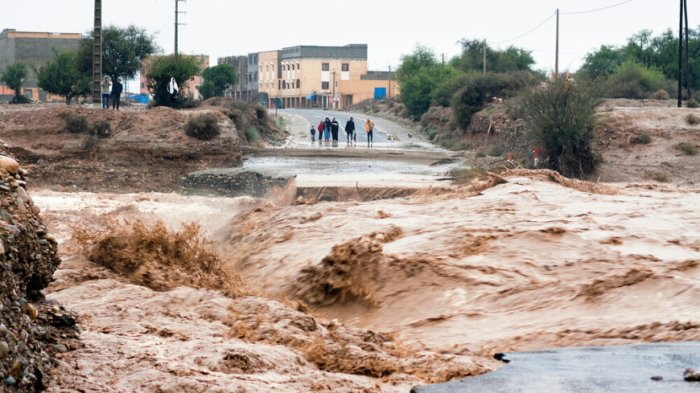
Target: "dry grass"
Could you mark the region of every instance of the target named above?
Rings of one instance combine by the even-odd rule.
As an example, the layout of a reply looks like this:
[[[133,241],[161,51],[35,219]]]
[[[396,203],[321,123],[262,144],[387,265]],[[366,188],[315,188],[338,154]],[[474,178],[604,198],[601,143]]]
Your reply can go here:
[[[73,228],[73,238],[82,246],[83,254],[91,261],[107,268],[125,277],[135,284],[146,286],[157,291],[164,291],[180,286],[215,289],[220,290],[232,297],[244,294],[245,290],[236,271],[222,261],[218,255],[213,252],[210,241],[203,236],[198,225],[194,223],[184,224],[179,231],[170,231],[161,220],[149,225],[138,219],[131,221],[107,216],[99,227],[84,225]]]

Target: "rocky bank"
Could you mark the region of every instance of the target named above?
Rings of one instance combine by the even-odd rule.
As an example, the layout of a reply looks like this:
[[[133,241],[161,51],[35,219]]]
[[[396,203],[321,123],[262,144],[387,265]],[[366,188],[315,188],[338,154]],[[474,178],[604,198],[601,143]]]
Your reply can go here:
[[[76,336],[75,320],[56,304],[47,304],[41,291],[49,284],[60,262],[57,253],[57,243],[48,232],[39,215],[40,210],[33,202],[26,189],[26,172],[8,153],[7,146],[3,144],[0,148],[0,377],[0,391],[30,392],[43,390],[49,383],[52,365],[51,355],[57,352],[64,352],[73,346],[68,340]]]

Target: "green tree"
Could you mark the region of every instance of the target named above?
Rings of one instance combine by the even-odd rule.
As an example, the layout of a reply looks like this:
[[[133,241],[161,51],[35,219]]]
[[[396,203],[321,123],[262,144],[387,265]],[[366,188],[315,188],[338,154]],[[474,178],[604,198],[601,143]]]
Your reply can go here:
[[[459,42],[462,47],[462,51],[460,55],[450,60],[450,62],[455,68],[464,72],[483,71],[484,55],[484,48],[486,51],[486,67],[488,72],[504,73],[518,71],[530,71],[532,66],[535,62],[530,52],[523,49],[511,46],[503,50],[496,50],[490,47],[483,41],[462,39]]]
[[[433,52],[425,47],[418,46],[413,53],[402,57],[402,62],[398,69],[396,74],[401,90],[401,100],[405,104],[409,114],[417,119],[428,110],[433,99],[433,95],[437,87],[444,83],[447,80],[458,76],[458,72],[450,66],[441,64],[437,61]]]
[[[426,47],[418,45],[412,54],[401,56],[401,64],[396,72],[396,77],[399,82],[406,80],[416,74],[422,69],[435,67],[439,64],[436,59],[433,51]]]
[[[596,108],[601,102],[599,93],[597,88],[589,84],[573,84],[561,78],[551,82],[543,89],[532,89],[522,97],[516,109],[525,121],[530,131],[541,144],[546,164],[566,176],[573,177],[583,177],[593,172],[598,161],[592,151],[591,143],[596,114]]]
[[[664,75],[659,71],[653,67],[649,67],[631,60],[626,60],[617,69],[613,75],[608,79],[606,97],[617,98],[627,98],[638,99],[647,98],[660,89],[664,88],[665,79]]]
[[[15,95],[12,101],[18,103],[22,101],[21,94],[21,89],[25,79],[27,75],[27,68],[25,64],[18,63],[7,66],[0,77],[0,82],[4,83],[8,87],[14,91]]]
[[[226,86],[235,84],[237,81],[237,76],[234,68],[227,64],[220,64],[216,66],[208,68],[201,73],[204,80],[200,87],[197,88],[205,99],[217,96],[223,96]]]
[[[154,54],[160,52],[160,48],[155,43],[154,36],[149,34],[143,29],[131,25],[125,28],[114,26],[108,26],[102,29],[102,74],[110,76],[114,80],[118,77],[130,79],[135,77],[145,59]],[[87,37],[81,40],[77,58],[78,69],[86,75],[92,75],[92,57],[93,43],[92,32],[88,32]]]
[[[578,71],[578,74],[594,79],[601,78],[606,78],[613,74],[622,63],[624,60],[621,50],[610,46],[603,45],[597,50],[586,55],[584,63]]]
[[[38,76],[38,86],[49,93],[59,95],[65,97],[67,105],[71,103],[72,98],[79,96],[85,96],[89,94],[91,89],[91,80],[89,75],[85,75],[78,71],[76,64],[76,53],[72,52],[64,52],[60,53],[55,53],[53,60],[49,62],[39,69]]]
[[[677,80],[678,50],[678,38],[671,29],[653,37],[651,30],[643,30],[629,38],[626,44],[620,47],[604,46],[587,55],[584,63],[578,72],[579,76],[594,78],[607,78],[614,74],[623,63],[630,61],[661,72],[669,80]],[[696,29],[689,29],[689,47],[690,83],[692,88],[696,89],[700,88],[700,28]]]
[[[197,59],[195,57],[183,55],[170,55],[168,56],[160,56],[152,58],[147,67],[146,77],[148,81],[148,85],[151,92],[154,96],[154,101],[156,106],[164,106],[169,104],[170,100],[170,95],[167,90],[168,83],[173,76],[180,87],[187,81],[199,73],[199,67]],[[180,88],[178,93],[181,97],[183,89]]]

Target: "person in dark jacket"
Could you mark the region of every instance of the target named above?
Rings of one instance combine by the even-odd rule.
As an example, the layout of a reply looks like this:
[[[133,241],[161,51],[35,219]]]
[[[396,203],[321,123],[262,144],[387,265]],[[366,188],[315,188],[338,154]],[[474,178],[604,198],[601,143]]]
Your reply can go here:
[[[345,129],[347,137],[347,144],[349,145],[353,143],[353,141],[356,146],[356,141],[355,126],[354,122],[353,117],[349,117],[351,118],[346,122]]]
[[[324,122],[324,140],[325,142],[329,142],[330,141],[331,131],[331,120],[327,117]]]
[[[119,77],[114,82],[112,86],[111,94],[112,100],[112,109],[114,109],[119,110],[120,102],[120,96],[123,90],[123,86]]]
[[[339,130],[339,124],[335,117],[333,118],[331,122],[331,130],[333,142],[333,146],[337,146],[338,144]]]

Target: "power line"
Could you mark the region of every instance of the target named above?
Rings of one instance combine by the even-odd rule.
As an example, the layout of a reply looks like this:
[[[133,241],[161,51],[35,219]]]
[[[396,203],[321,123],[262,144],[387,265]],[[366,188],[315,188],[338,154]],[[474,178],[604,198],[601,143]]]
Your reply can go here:
[[[583,11],[569,12],[561,12],[562,15],[575,15],[593,13],[602,11],[613,8],[632,2],[634,0],[627,0],[612,5],[600,8]]]
[[[489,43],[494,44],[499,44],[517,40],[518,39],[523,37],[533,32],[541,27],[552,18],[556,15],[556,11],[555,13],[553,13],[549,16],[543,21],[534,27],[524,33],[521,34],[517,36],[506,40],[498,41],[489,41]]]

